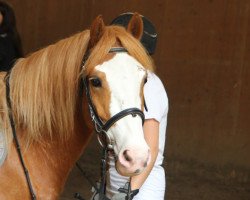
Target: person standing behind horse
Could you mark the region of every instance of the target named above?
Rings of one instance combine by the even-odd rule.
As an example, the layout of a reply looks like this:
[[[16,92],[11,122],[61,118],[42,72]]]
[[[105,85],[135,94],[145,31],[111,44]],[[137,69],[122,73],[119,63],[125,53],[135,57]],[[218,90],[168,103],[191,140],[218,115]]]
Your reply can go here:
[[[3,1],[0,1],[0,71],[6,71],[10,70],[16,59],[22,57],[23,55],[22,47],[20,37],[16,27],[16,21],[14,12],[10,5],[9,5]]]
[[[138,194],[135,192],[133,200],[163,200],[165,195],[165,189],[166,185],[164,168],[162,167],[166,133],[168,106],[168,98],[164,87],[158,76],[154,73],[148,72],[148,76],[147,81],[144,87],[144,92],[145,100],[148,111],[145,110],[144,137],[151,150],[151,161],[143,172],[139,175],[131,177],[131,191],[136,191],[140,190]],[[120,188],[124,188],[125,184],[129,181],[129,177],[124,177],[117,173],[114,163],[114,158],[110,157],[106,191],[107,196],[112,199],[127,199],[124,195],[117,190]],[[146,18],[142,16],[144,29],[141,41],[143,45],[150,55],[154,53],[157,37],[155,29],[152,23]],[[133,13],[126,13],[119,16],[112,21],[111,25],[118,25],[126,27]]]

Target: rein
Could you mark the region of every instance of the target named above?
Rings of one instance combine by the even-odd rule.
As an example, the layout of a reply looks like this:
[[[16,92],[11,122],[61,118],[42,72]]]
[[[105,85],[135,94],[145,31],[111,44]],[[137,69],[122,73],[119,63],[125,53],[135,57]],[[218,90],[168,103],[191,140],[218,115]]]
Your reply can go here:
[[[28,170],[26,167],[23,157],[20,145],[16,132],[14,120],[12,112],[12,108],[10,96],[10,82],[9,84],[11,70],[9,71],[8,71],[5,77],[6,87],[6,98],[8,110],[8,113],[13,136],[15,144],[19,159],[21,163],[25,176],[28,186],[31,197],[32,200],[36,200],[36,196],[33,188],[32,185]]]

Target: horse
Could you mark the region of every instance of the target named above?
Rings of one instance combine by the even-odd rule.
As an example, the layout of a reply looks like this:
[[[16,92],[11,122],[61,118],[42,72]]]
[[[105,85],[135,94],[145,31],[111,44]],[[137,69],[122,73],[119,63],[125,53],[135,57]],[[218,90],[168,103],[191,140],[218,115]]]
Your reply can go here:
[[[16,61],[10,73],[0,73],[0,133],[5,139],[6,158],[0,167],[0,199],[10,200],[31,199],[29,188],[16,146],[11,126],[10,113],[13,117],[13,122],[20,145],[24,161],[29,172],[30,180],[37,199],[57,199],[63,190],[64,185],[71,170],[88,144],[96,124],[92,122],[93,118],[90,114],[88,97],[83,92],[87,89],[81,85],[87,84],[92,104],[101,122],[105,123],[118,114],[119,119],[113,120],[106,132],[106,136],[113,148],[116,158],[116,167],[119,173],[126,176],[133,176],[143,171],[150,159],[150,150],[143,137],[142,117],[139,113],[144,110],[144,104],[143,87],[148,71],[153,71],[153,62],[139,41],[143,30],[143,24],[140,15],[136,13],[131,19],[127,28],[105,25],[102,16],[98,16],[92,23],[90,28],[50,45]],[[12,106],[10,108],[6,99],[6,76],[9,81],[9,97]],[[119,118],[119,113],[132,108],[138,109],[136,113],[127,113]]]

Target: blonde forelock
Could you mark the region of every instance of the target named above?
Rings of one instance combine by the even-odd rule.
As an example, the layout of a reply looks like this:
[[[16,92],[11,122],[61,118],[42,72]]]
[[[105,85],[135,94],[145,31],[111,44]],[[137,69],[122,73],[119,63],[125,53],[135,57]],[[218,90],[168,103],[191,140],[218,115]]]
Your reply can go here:
[[[135,38],[122,27],[118,26],[108,26],[107,28],[106,26],[102,37],[95,47],[93,49],[86,63],[86,69],[82,72],[86,75],[96,66],[101,63],[99,62],[103,60],[104,60],[108,53],[111,48],[115,46],[118,43],[128,51],[128,53],[144,66],[145,68],[146,69],[150,71],[154,71],[154,65],[153,61],[149,55],[147,53],[140,41]]]

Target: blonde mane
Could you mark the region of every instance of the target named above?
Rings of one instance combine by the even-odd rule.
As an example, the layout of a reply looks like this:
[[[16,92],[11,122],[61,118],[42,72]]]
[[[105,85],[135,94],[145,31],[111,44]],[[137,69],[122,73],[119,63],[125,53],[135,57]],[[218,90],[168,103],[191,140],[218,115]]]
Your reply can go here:
[[[54,130],[62,137],[64,138],[74,130],[74,123],[76,106],[76,102],[78,95],[79,76],[82,58],[86,50],[89,37],[89,31],[84,31],[66,39],[64,39],[32,54],[26,58],[19,60],[15,65],[10,75],[11,96],[13,111],[17,128],[27,131],[28,142],[33,139],[37,140],[41,137],[41,133],[46,132],[51,136]]]
[[[139,61],[146,69],[153,70],[153,63],[151,59],[147,54],[140,42],[127,32],[124,28],[116,26],[105,27],[103,36],[91,52],[90,56],[82,70],[81,67],[81,62],[88,45],[89,37],[89,30],[84,31],[66,39],[60,41],[43,49],[36,52],[25,58],[18,60],[11,72],[10,78],[12,109],[17,130],[25,130],[27,141],[39,141],[44,132],[48,133],[49,137],[53,137],[54,130],[63,139],[68,137],[74,132],[75,116],[77,109],[77,101],[79,97],[79,79],[87,74],[107,55],[110,48],[117,42],[128,50],[129,54]]]

